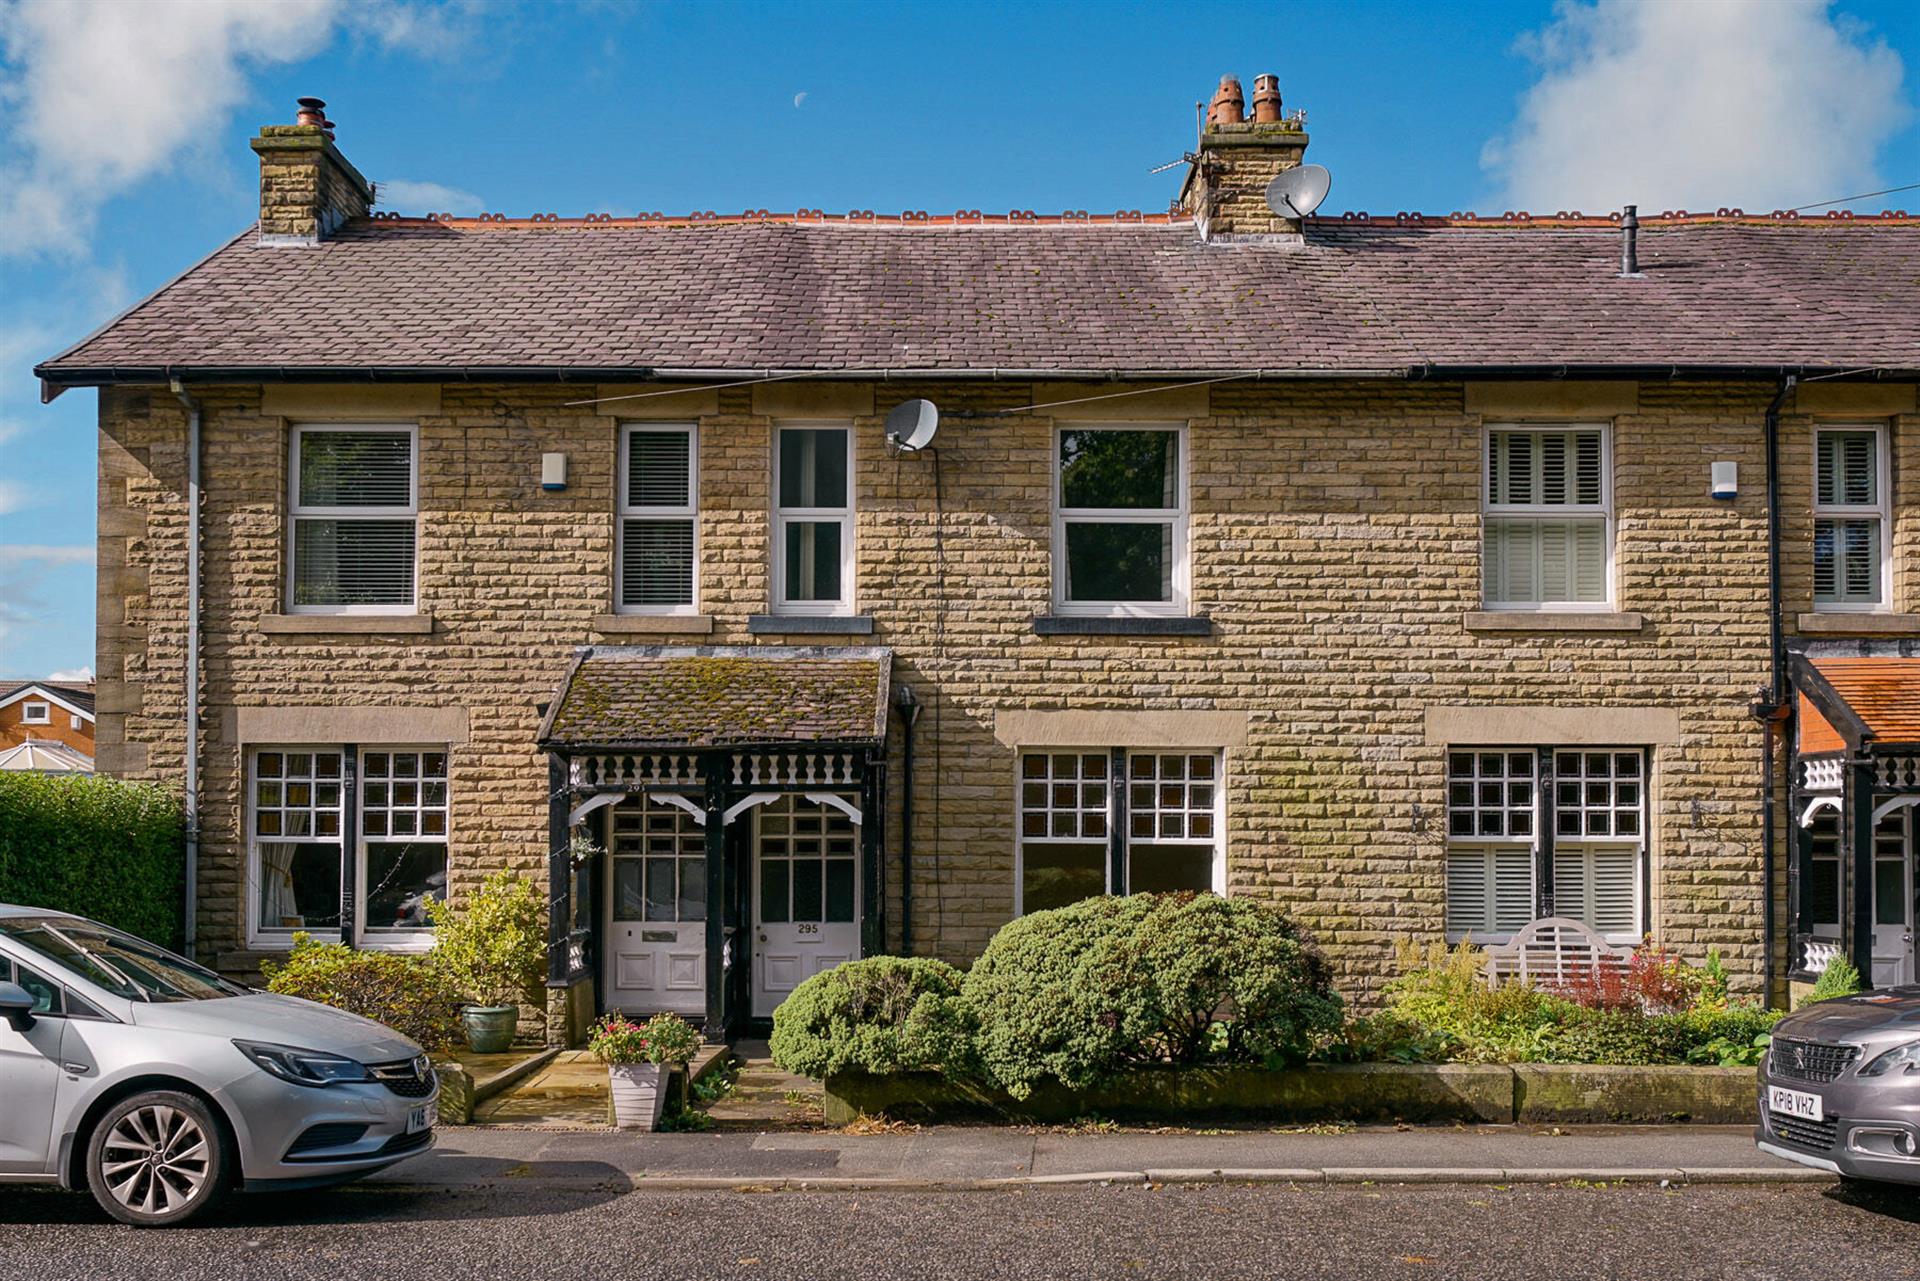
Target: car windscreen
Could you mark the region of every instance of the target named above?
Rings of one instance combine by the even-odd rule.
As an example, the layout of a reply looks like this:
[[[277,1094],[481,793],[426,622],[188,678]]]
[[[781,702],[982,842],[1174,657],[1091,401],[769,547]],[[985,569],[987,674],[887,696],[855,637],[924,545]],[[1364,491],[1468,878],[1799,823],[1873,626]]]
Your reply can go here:
[[[244,994],[248,990],[194,963],[124,933],[93,923],[67,919],[27,919],[0,920],[0,930],[14,941],[124,999],[151,1002],[177,1002],[216,999]]]

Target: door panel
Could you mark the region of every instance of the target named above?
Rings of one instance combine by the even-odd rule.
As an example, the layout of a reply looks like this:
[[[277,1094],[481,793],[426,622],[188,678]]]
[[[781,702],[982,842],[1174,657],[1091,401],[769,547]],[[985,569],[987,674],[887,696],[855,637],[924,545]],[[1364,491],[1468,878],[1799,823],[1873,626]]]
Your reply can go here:
[[[1884,817],[1874,833],[1874,918],[1871,987],[1884,987],[1912,983],[1915,978],[1913,840],[1913,809],[1900,809]]]
[[[8,1023],[0,1020],[0,1093],[6,1104],[0,1108],[0,1173],[42,1173],[49,1162],[52,1121],[61,1075],[61,1041],[68,1022],[56,1014],[37,1018],[26,1031],[17,1031]],[[59,1000],[59,988],[29,970],[10,970],[8,961],[0,957],[0,977],[19,982],[42,1001],[43,1011]]]
[[[793,989],[809,977],[855,958],[859,953],[858,828],[843,811],[788,794],[755,810],[754,922],[755,934],[752,1010],[754,1017],[768,1017]]]
[[[607,809],[608,882],[604,1005],[630,1015],[667,1011],[701,1015],[705,1009],[706,870],[704,832],[683,809],[637,796]]]

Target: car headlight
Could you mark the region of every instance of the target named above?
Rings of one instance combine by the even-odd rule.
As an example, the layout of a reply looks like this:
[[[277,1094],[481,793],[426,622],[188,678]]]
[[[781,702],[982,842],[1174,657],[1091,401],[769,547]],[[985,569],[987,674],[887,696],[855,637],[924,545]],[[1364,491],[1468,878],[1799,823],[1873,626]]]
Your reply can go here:
[[[334,1054],[281,1045],[235,1039],[233,1044],[263,1070],[286,1081],[307,1086],[322,1087],[337,1083],[365,1082],[373,1079],[365,1066],[358,1061]]]
[[[1920,1039],[1883,1052],[1859,1070],[1857,1075],[1863,1077],[1877,1077],[1900,1068],[1908,1075],[1920,1070]]]

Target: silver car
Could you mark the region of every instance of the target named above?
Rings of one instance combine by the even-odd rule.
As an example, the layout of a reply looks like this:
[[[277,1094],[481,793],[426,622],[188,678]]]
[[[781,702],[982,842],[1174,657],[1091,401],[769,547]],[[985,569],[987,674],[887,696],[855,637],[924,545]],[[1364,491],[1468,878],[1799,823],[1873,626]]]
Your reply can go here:
[[[1849,1178],[1920,1185],[1920,986],[1904,986],[1815,1003],[1782,1019],[1776,1026],[1759,1074],[1760,1124],[1755,1133],[1759,1147],[1770,1154]]]
[[[432,1146],[438,1083],[420,1046],[377,1023],[319,1004],[249,989],[133,936],[83,918],[0,904],[0,1181],[55,1182],[69,1188],[87,1187],[110,1216],[135,1225],[171,1225],[198,1215],[231,1189],[283,1189],[336,1183],[370,1173]]]

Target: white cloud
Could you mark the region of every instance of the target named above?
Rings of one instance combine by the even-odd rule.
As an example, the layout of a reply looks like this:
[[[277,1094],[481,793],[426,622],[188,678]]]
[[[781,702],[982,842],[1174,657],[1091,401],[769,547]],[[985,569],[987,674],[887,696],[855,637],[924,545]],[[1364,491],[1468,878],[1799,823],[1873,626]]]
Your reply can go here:
[[[1841,196],[1876,187],[1876,153],[1908,118],[1900,56],[1852,20],[1832,14],[1827,0],[1559,0],[1552,23],[1522,39],[1522,48],[1538,65],[1538,80],[1520,97],[1516,120],[1506,134],[1489,142],[1482,157],[1503,207],[1545,211],[1577,208],[1595,214],[1637,202],[1643,210],[1783,207]]]
[[[27,487],[17,482],[8,480],[0,480],[0,515],[5,515],[21,511],[29,505],[30,491]]]
[[[303,60],[325,48],[342,26],[366,34],[384,45],[433,55],[446,52],[462,30],[465,8],[427,13],[395,0],[355,4],[328,0],[0,0],[0,116],[8,125],[0,143],[0,254],[83,253],[100,204],[166,168],[187,148],[218,134],[228,115],[247,98],[254,68]]]
[[[95,678],[95,670],[90,664],[78,668],[57,670],[49,674],[45,679],[58,682],[85,683],[92,683]]]
[[[0,544],[0,563],[30,561],[56,565],[70,565],[93,564],[95,557],[95,548],[88,545]]]
[[[429,213],[444,212],[459,215],[473,215],[487,210],[482,197],[460,189],[429,181],[384,180],[376,183],[376,203],[380,208],[410,213]]]
[[[802,91],[795,94],[793,100],[793,106],[797,109],[803,106],[809,95],[809,91]]]

